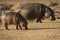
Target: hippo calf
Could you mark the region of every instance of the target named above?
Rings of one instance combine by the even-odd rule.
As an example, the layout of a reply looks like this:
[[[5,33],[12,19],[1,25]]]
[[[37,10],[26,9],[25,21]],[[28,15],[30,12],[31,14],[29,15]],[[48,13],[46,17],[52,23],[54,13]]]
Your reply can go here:
[[[22,29],[27,30],[28,28],[27,27],[28,23],[27,22],[21,14],[14,12],[9,12],[5,14],[3,14],[1,15],[1,19],[3,24],[7,30],[9,30],[8,27],[8,25],[12,24],[16,25],[16,29],[20,29],[17,27],[19,26],[21,30]]]

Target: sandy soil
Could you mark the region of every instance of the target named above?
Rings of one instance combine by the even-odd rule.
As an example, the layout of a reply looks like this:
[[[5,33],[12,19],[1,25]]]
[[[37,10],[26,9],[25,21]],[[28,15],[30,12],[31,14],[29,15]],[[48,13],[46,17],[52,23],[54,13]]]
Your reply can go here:
[[[11,30],[5,30],[4,26],[1,24],[0,29],[0,40],[60,40],[60,19],[55,21],[43,20],[43,23],[37,23],[34,21],[32,22],[28,22],[28,26],[29,30],[16,30],[15,25],[9,25],[9,29]]]

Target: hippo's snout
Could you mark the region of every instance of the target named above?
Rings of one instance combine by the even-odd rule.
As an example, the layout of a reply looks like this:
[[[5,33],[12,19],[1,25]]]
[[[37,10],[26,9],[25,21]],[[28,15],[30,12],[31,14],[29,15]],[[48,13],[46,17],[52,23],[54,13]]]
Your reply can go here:
[[[55,21],[56,19],[57,18],[52,18],[51,21]]]

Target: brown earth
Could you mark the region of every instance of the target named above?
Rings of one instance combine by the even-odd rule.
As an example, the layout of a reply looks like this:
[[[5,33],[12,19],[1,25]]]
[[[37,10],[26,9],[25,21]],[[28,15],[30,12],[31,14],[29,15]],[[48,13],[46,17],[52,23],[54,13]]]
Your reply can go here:
[[[33,21],[34,22],[27,22],[29,23],[28,26],[29,30],[16,30],[16,29],[15,25],[9,25],[9,29],[11,30],[5,30],[5,28],[1,23],[0,30],[0,40],[60,40],[60,18],[59,20],[53,21],[52,22],[48,20],[43,20],[44,23],[37,23]]]

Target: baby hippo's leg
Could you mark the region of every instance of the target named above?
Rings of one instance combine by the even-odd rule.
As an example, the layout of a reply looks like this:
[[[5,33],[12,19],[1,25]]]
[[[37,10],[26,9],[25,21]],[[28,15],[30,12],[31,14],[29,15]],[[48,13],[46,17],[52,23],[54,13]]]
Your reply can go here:
[[[20,23],[21,29],[26,30],[28,29],[27,24],[26,24],[23,22]]]
[[[9,31],[8,26],[5,22],[5,27],[7,31],[8,29]]]

